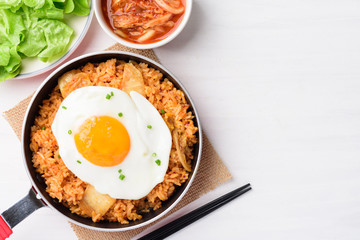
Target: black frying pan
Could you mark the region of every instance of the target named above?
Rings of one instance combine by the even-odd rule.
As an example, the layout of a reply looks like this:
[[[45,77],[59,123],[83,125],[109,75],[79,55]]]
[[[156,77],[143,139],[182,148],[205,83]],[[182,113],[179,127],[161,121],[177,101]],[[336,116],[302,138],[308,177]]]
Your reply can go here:
[[[44,206],[49,206],[75,224],[90,229],[104,231],[121,231],[128,230],[143,226],[152,222],[164,215],[180,201],[190,186],[196,174],[200,161],[202,146],[202,133],[198,115],[192,100],[183,85],[168,70],[158,63],[150,59],[137,54],[117,51],[106,51],[93,53],[81,56],[70,61],[64,64],[48,76],[34,95],[28,107],[24,121],[22,135],[22,150],[25,167],[32,184],[32,188],[25,197],[0,215],[0,239],[4,239],[12,233],[12,228],[34,211]],[[46,185],[42,177],[37,173],[32,165],[32,154],[29,147],[30,141],[30,129],[39,110],[39,106],[57,84],[58,78],[67,71],[78,68],[89,62],[103,62],[111,58],[115,58],[126,61],[132,60],[146,63],[151,67],[158,70],[163,73],[164,77],[169,79],[176,87],[184,92],[188,103],[195,117],[194,124],[199,130],[197,133],[198,142],[195,146],[194,151],[194,159],[192,162],[192,167],[193,171],[189,174],[189,179],[175,191],[173,195],[168,200],[163,203],[161,208],[157,210],[142,214],[143,218],[125,225],[115,222],[102,221],[96,223],[92,222],[91,218],[84,218],[76,214],[71,213],[69,209],[55,199],[50,197],[46,190]]]

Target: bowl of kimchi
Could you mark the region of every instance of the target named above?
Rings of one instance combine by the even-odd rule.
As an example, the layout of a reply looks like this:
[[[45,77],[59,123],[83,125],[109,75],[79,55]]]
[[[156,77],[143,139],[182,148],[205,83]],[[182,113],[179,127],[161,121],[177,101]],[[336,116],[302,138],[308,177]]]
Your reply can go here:
[[[131,48],[144,49],[149,49],[159,47],[173,40],[184,28],[190,16],[192,5],[192,0],[95,0],[95,14],[102,29],[116,41],[123,45]]]

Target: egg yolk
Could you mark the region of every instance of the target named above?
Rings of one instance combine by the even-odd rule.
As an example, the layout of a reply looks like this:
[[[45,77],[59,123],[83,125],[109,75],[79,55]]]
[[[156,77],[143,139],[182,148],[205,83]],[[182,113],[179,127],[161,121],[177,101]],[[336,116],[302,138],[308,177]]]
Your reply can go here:
[[[84,121],[84,123],[80,126],[80,130],[74,135],[76,147],[83,157],[92,163],[99,166],[108,167],[114,166],[120,164],[126,157],[130,149],[130,138],[128,132],[121,122],[114,118],[107,116],[99,116],[97,117],[92,117]]]

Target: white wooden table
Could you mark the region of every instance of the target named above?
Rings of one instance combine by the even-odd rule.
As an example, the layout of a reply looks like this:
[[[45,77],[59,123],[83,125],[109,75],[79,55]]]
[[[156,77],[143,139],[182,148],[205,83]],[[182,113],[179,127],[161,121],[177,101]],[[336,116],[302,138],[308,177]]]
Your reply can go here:
[[[189,205],[164,221],[165,223],[233,189],[248,182],[252,183],[254,190],[170,237],[172,239],[359,239],[360,231],[360,0],[241,0],[235,1],[195,0],[192,15],[186,28],[176,39],[167,45],[155,50],[162,63],[182,81],[192,96],[199,111],[203,126],[213,144],[233,175],[234,179]],[[0,117],[0,213],[6,209],[26,194],[30,186],[21,158],[20,143],[4,119]],[[11,239],[76,239],[75,235],[64,218],[48,208],[42,208],[34,213],[15,228]],[[21,80],[10,80],[0,84],[0,112],[7,110],[34,91],[47,75]],[[71,57],[103,49],[115,43],[101,30],[94,18],[86,39]]]

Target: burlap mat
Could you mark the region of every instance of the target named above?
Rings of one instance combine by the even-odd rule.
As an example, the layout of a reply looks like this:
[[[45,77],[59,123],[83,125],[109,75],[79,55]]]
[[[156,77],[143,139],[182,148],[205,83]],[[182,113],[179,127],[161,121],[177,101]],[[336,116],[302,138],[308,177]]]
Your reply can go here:
[[[100,240],[107,239],[122,240],[129,239],[138,234],[150,226],[156,223],[170,214],[178,210],[184,206],[197,199],[204,194],[212,190],[232,178],[230,173],[208,140],[204,133],[203,146],[203,150],[199,168],[192,185],[181,201],[167,214],[162,218],[147,226],[128,231],[116,232],[103,232],[91,230],[70,223],[78,238],[82,240]],[[5,118],[13,129],[20,140],[22,124],[26,109],[30,101],[32,96],[29,96],[13,108],[4,113]],[[154,60],[159,61],[152,50],[138,50],[125,47],[119,44],[116,44],[105,50],[118,50],[131,52],[141,54]]]

